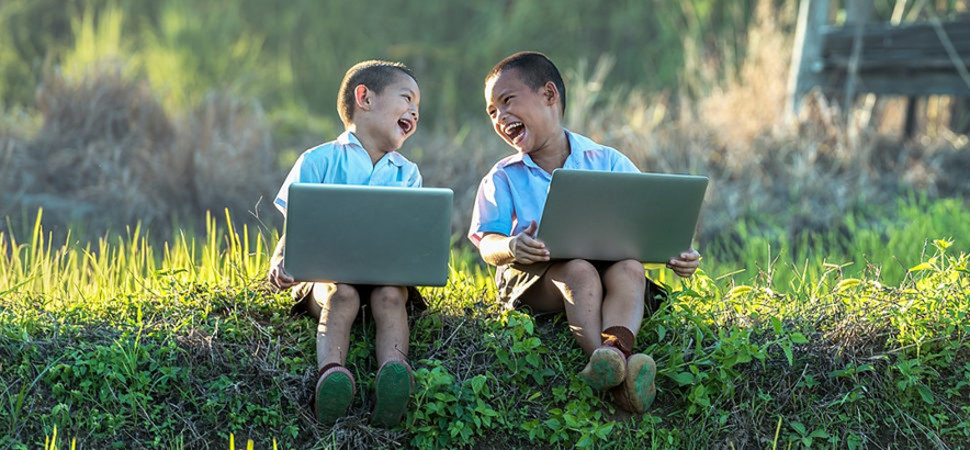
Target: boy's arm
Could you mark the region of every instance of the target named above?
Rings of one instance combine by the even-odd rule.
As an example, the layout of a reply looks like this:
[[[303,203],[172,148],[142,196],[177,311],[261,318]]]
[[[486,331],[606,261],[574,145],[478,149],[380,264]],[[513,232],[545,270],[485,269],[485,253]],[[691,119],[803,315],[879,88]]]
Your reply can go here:
[[[283,269],[283,253],[285,245],[285,234],[280,237],[270,262],[270,268],[268,274],[268,280],[271,285],[280,289],[288,289],[298,283]]]
[[[499,233],[486,233],[482,238],[479,244],[479,248],[482,259],[487,263],[498,266],[517,262],[522,264],[549,261],[549,253],[542,242],[535,239],[534,235],[537,229],[537,224],[533,220],[527,228],[515,236],[509,237]]]

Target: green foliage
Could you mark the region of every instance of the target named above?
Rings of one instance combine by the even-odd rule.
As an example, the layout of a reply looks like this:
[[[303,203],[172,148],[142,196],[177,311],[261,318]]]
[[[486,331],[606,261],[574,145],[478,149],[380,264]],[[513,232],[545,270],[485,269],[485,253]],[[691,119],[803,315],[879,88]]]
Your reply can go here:
[[[821,289],[829,288],[833,274],[841,275],[844,289],[864,275],[890,285],[898,284],[911,273],[908,269],[926,257],[926,235],[952,239],[970,234],[970,212],[962,199],[928,200],[925,195],[911,195],[907,198],[898,200],[894,207],[883,209],[870,208],[847,216],[830,233],[805,230],[794,236],[777,231],[783,228],[777,221],[766,218],[740,223],[731,235],[714,241],[706,248],[706,270],[711,274],[730,273],[734,280],[746,284],[757,281],[768,283],[771,288],[784,292],[810,292],[815,294]],[[960,251],[970,251],[966,243],[961,243]]]
[[[206,235],[184,235],[162,246],[150,244],[137,227],[123,237],[106,236],[93,246],[54,245],[36,220],[27,241],[0,235],[0,446],[18,448],[38,446],[55,431],[85,446],[196,446],[245,435],[267,448],[275,438],[283,448],[344,445],[389,446],[405,442],[420,448],[490,446],[679,448],[704,443],[729,447],[805,447],[856,448],[886,444],[956,446],[970,438],[970,280],[967,276],[969,257],[958,240],[939,239],[929,243],[895,286],[866,274],[851,278],[838,266],[819,268],[819,279],[784,293],[757,278],[742,284],[729,277],[717,281],[702,274],[674,287],[670,300],[645,320],[638,336],[639,348],[658,362],[658,400],[647,415],[625,419],[606,395],[594,392],[575,375],[585,362],[562,317],[537,317],[495,305],[490,273],[473,263],[473,254],[456,250],[449,286],[424,290],[431,311],[413,318],[411,351],[416,389],[405,421],[393,431],[371,428],[367,420],[373,371],[373,324],[366,319],[355,327],[347,361],[356,373],[360,393],[347,418],[330,428],[317,428],[307,406],[314,373],[314,325],[287,317],[288,295],[267,292],[258,285],[273,237],[210,220]],[[956,215],[948,201],[915,204],[909,214],[952,220],[942,210]],[[919,239],[898,230],[883,230],[905,243]],[[929,229],[912,222],[911,233]]]
[[[439,448],[471,445],[488,430],[502,421],[498,412],[489,405],[488,401],[491,397],[486,375],[477,375],[458,384],[453,376],[439,362],[424,360],[419,363],[425,366],[415,371],[415,377],[418,388],[415,395],[414,408],[410,411],[408,419],[408,428],[413,430],[414,436],[410,443],[421,448]]]

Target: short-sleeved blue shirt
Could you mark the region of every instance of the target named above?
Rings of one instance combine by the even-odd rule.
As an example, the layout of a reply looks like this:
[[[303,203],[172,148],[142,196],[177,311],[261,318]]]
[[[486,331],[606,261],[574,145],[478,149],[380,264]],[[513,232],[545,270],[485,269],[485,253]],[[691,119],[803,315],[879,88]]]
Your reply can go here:
[[[285,180],[274,201],[275,206],[285,215],[289,185],[296,182],[311,183],[408,187],[421,187],[422,179],[417,166],[395,151],[386,153],[376,164],[372,164],[370,157],[353,133],[345,131],[334,141],[328,142],[307,150],[299,157]]]
[[[526,154],[516,153],[497,162],[482,180],[478,189],[468,237],[476,247],[486,232],[493,232],[509,236],[521,233],[533,220],[539,223],[548,192],[552,175],[541,168]],[[601,145],[584,136],[566,131],[570,146],[570,153],[562,168],[569,169],[622,172],[639,172],[636,166],[624,155],[612,148]]]

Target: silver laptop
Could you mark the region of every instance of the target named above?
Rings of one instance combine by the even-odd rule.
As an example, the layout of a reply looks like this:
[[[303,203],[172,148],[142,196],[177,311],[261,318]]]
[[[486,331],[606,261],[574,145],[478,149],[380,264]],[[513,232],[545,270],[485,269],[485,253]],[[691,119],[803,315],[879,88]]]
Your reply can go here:
[[[708,183],[707,177],[698,176],[646,173],[627,173],[558,169],[553,174],[536,237],[545,243],[552,259],[579,259],[614,261],[632,259],[647,263],[667,262],[690,247]]]
[[[453,193],[450,189],[387,187],[306,183],[294,183],[289,188],[285,228],[284,269],[298,281],[324,281],[358,284],[420,286],[445,286],[449,274],[450,232]]]

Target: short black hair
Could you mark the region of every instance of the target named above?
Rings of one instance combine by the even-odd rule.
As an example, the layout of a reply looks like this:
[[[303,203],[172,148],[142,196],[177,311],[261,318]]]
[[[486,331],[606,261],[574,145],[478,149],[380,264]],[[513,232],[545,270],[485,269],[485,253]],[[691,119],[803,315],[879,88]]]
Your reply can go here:
[[[519,71],[523,82],[533,90],[537,90],[551,80],[559,91],[561,102],[561,111],[564,115],[566,103],[566,89],[560,72],[551,60],[542,53],[536,52],[522,51],[507,57],[494,66],[485,78],[486,84],[491,78],[499,76],[504,71],[515,69]]]
[[[352,122],[355,102],[354,97],[355,86],[362,85],[379,94],[385,87],[394,82],[398,74],[404,74],[417,81],[413,72],[402,63],[379,60],[369,60],[354,64],[345,74],[339,89],[337,107],[338,113],[345,126],[349,126]]]

